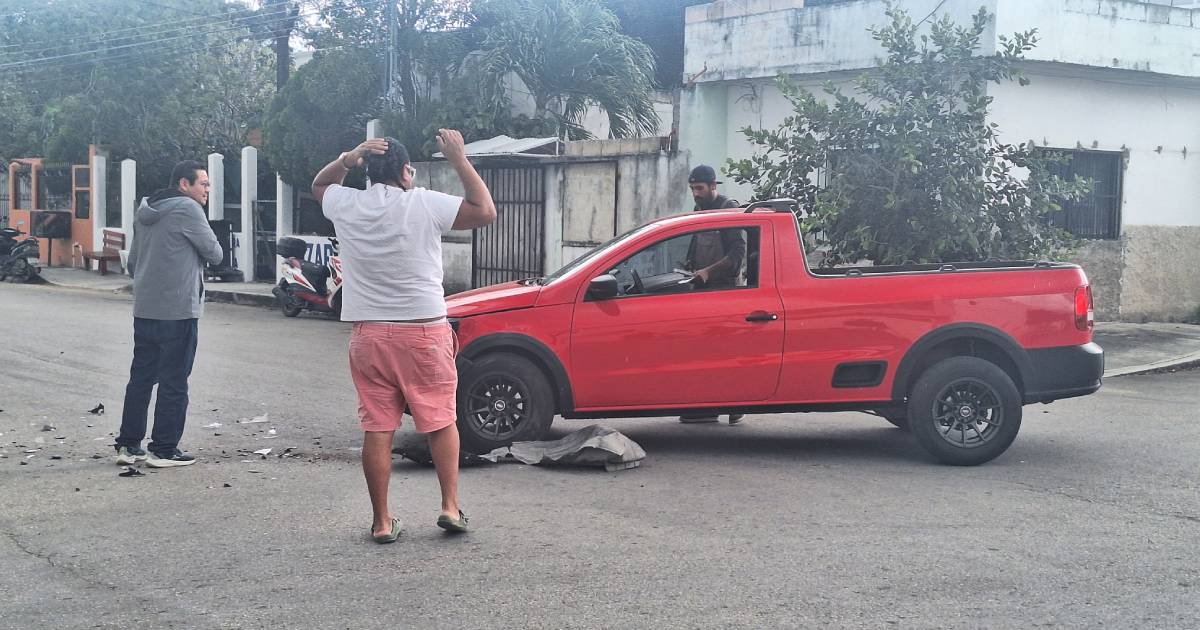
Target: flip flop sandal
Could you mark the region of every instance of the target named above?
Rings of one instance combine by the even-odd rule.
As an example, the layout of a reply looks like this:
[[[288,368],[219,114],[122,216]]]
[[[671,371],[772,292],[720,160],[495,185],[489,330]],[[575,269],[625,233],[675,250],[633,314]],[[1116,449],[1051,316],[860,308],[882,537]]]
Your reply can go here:
[[[450,533],[464,533],[468,531],[467,523],[468,519],[464,513],[460,510],[458,519],[443,514],[438,517],[436,525]]]
[[[400,519],[392,518],[392,527],[390,533],[381,535],[375,535],[372,528],[371,533],[373,541],[380,544],[386,544],[395,542],[400,537],[402,529]]]

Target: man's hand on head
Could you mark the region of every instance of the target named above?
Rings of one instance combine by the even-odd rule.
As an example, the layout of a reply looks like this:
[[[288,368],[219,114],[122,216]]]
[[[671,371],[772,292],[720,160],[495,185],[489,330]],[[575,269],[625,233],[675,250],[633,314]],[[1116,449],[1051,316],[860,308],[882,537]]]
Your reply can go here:
[[[343,155],[340,160],[343,167],[348,169],[360,166],[364,163],[366,156],[370,154],[381,155],[386,153],[388,148],[388,144],[386,139],[369,139]]]

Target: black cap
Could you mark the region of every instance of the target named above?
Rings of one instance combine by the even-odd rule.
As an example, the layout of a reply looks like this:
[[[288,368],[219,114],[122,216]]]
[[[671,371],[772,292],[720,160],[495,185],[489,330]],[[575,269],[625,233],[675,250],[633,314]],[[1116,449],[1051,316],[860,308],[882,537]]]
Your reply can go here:
[[[713,167],[706,165],[700,165],[691,170],[688,180],[688,184],[695,183],[718,184],[723,183],[716,179],[716,173]]]

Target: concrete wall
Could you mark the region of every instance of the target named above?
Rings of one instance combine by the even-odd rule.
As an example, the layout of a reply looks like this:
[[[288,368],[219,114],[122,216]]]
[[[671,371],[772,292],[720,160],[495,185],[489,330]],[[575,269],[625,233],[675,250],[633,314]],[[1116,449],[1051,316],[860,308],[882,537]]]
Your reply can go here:
[[[865,27],[885,24],[885,0],[863,0],[805,7],[803,0],[725,0],[688,8],[686,16],[684,73],[699,82],[728,81],[798,74],[824,73],[875,67],[882,51]],[[997,48],[998,36],[1037,28],[1041,44],[1028,55],[1029,59],[1105,68],[1128,69],[1200,78],[1200,57],[1194,55],[1200,35],[1200,10],[1166,7],[1133,0],[907,0],[900,5],[916,20],[932,14],[934,20],[948,14],[957,23],[968,24],[981,5],[996,17],[983,38],[980,54],[993,54]]]
[[[1127,321],[1178,321],[1194,317],[1200,309],[1200,227],[1142,226],[1128,226],[1122,238],[1122,261],[1120,319]]]
[[[1200,226],[1126,226],[1120,240],[1088,241],[1072,260],[1083,266],[1092,284],[1097,318],[1102,321],[1175,321],[1194,320],[1200,310],[1200,239]]]
[[[686,13],[684,74],[699,82],[728,81],[799,74],[825,73],[874,67],[881,55],[880,46],[866,29],[872,25],[881,25],[886,21],[884,0],[866,0],[805,7],[802,0],[724,0],[719,2],[689,7]],[[995,14],[997,0],[906,0],[901,6],[919,19],[941,5],[937,15],[947,14],[959,22],[966,22],[983,5]],[[985,39],[984,53],[993,50],[994,34]]]
[[[546,193],[544,273],[550,273],[599,244],[652,219],[691,210],[686,179],[690,166],[687,154],[662,151],[660,138],[616,140],[569,143],[566,157],[543,164]],[[448,294],[471,288],[472,236],[470,230],[443,236],[444,285]],[[445,162],[417,163],[416,185],[461,196],[462,189],[452,168]]]
[[[1133,0],[1056,0],[1049,2],[1022,0],[999,0],[995,30],[1000,35],[1037,28],[1041,37],[1037,47],[1026,56],[1030,60],[1048,61],[1103,68],[1126,69],[1200,78],[1200,57],[1195,54],[1200,43],[1200,10],[1177,8]]]
[[[443,285],[447,294],[457,293],[471,288],[472,242],[471,230],[454,231],[443,237]],[[413,164],[417,171],[414,186],[460,196],[465,193],[460,181],[454,170],[446,161]]]

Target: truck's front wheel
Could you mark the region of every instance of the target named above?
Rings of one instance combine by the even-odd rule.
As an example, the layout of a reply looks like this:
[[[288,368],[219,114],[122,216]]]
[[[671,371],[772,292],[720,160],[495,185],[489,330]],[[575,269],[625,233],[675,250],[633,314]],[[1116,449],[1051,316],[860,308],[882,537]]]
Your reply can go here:
[[[991,460],[1003,453],[1011,445],[1019,430],[1022,417],[1022,401],[1014,382],[1006,372],[995,364],[976,357],[959,356],[946,359],[927,369],[916,382],[910,395],[908,416],[911,431],[923,448],[943,463],[954,465],[977,465]]]
[[[555,411],[554,395],[546,376],[537,366],[524,357],[515,354],[499,353],[483,356],[460,376],[457,398],[457,421],[462,442],[467,449],[476,453],[485,453],[513,442],[543,439],[552,422]]]

